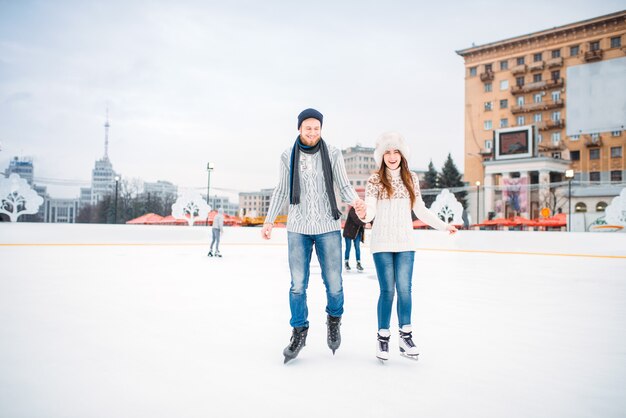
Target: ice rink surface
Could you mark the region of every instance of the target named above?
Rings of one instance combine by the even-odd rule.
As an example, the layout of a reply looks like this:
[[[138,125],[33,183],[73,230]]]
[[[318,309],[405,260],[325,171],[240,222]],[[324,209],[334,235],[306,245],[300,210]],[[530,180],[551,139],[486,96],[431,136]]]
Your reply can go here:
[[[421,247],[416,254],[413,284],[413,335],[421,353],[417,362],[400,357],[397,348],[397,318],[392,316],[391,359],[383,366],[375,359],[377,280],[369,248],[362,248],[365,273],[344,273],[345,310],[342,328],[342,345],[334,357],[326,345],[325,296],[317,262],[313,263],[309,292],[310,329],[307,344],[297,359],[284,366],[282,352],[290,337],[288,297],[289,279],[285,230],[275,229],[272,241],[261,241],[259,228],[226,228],[222,243],[223,259],[207,258],[209,229],[196,227],[23,224],[0,224],[0,417],[330,417],[578,417],[626,417],[626,234],[461,231],[455,238],[433,231],[415,231]]]

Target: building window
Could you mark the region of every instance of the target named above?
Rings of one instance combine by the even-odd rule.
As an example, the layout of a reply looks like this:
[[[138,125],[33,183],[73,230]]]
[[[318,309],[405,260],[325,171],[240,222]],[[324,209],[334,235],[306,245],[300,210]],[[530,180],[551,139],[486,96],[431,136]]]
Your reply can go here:
[[[560,49],[556,49],[558,50],[552,50],[551,53],[551,57],[554,58],[559,58],[561,56],[561,52]]]
[[[586,203],[580,202],[575,205],[575,212],[579,213],[583,213],[587,211]]]
[[[537,141],[538,143],[542,143],[543,141],[543,136],[542,134],[538,134],[537,137]]]
[[[492,140],[486,140],[484,141],[485,149],[487,150],[491,150],[492,148]]]
[[[538,82],[542,81],[542,74],[534,74],[533,77],[533,82]]]
[[[551,94],[553,102],[558,102],[560,99],[560,91],[553,91]]]
[[[516,86],[520,87],[524,86],[524,77],[522,76],[518,77],[516,77]]]
[[[500,70],[507,70],[508,68],[508,60],[503,60],[505,61],[500,61]]]
[[[572,135],[570,138],[571,141],[576,141],[580,139],[580,135],[576,134],[577,135]]]
[[[492,109],[492,103],[490,100],[489,102],[485,102],[484,105],[484,110],[487,111],[491,111]]]
[[[561,152],[556,152],[552,153],[552,158],[555,159],[561,159]]]
[[[518,57],[516,60],[517,65],[523,65],[525,64],[525,60],[524,57]]]
[[[484,122],[484,130],[491,130],[492,128],[492,122],[491,120],[487,120],[485,121]]]
[[[523,116],[517,116],[517,125],[519,126],[523,126],[525,123],[525,117]]]
[[[560,70],[556,70],[551,72],[551,80],[556,81],[558,81],[560,78]]]
[[[485,72],[492,72],[492,64],[485,64]]]
[[[542,61],[542,53],[535,53],[533,56],[533,61],[536,62]]]
[[[537,93],[533,95],[533,99],[534,103],[541,103],[542,101],[542,95],[541,93]]]
[[[504,118],[500,119],[500,128],[504,128],[508,127],[508,118]]]
[[[570,160],[573,161],[579,161],[580,159],[580,151],[578,150],[574,151],[570,151]]]
[[[492,90],[492,83],[485,83],[484,86],[484,92],[491,92]]]
[[[533,115],[533,118],[534,122],[541,122],[542,120],[542,115],[541,113],[537,113]]]
[[[559,143],[561,139],[561,132],[555,132],[551,134],[552,139],[552,143],[555,144],[559,144]]]
[[[561,117],[560,111],[553,111],[551,117],[553,121],[560,121]]]
[[[610,40],[610,47],[613,48],[617,48],[621,47],[621,37],[619,36],[615,36],[617,37],[611,37]]]
[[[509,87],[509,81],[507,80],[501,80],[500,83],[500,91],[506,91]]]
[[[611,134],[612,137],[617,137],[621,136],[621,131],[617,130],[619,131],[612,131]]]
[[[524,96],[518,96],[517,99],[517,105],[519,106],[523,106],[524,104],[524,100],[525,102]]]
[[[469,70],[469,76],[472,77],[476,76],[477,74],[477,67],[470,67]]]
[[[600,49],[600,41],[593,41],[589,43],[589,47],[591,51],[595,51]]]
[[[501,99],[499,105],[500,103],[500,108],[503,109],[508,108],[508,99]]]
[[[610,172],[611,183],[612,182],[621,182],[622,180],[622,171],[618,170],[614,170]]]
[[[621,146],[617,146],[615,147],[611,147],[610,151],[611,153],[611,158],[621,158],[622,156],[622,148]]]
[[[600,138],[600,134],[598,133],[592,133],[591,135],[591,139],[595,142]]]
[[[608,206],[606,202],[601,201],[597,203],[596,208],[596,212],[605,212],[606,207]]]
[[[593,171],[589,173],[589,180],[593,182],[599,182],[601,177],[600,176],[600,172],[596,171]]]
[[[589,159],[592,160],[596,160],[600,159],[600,149],[598,148],[593,148],[595,149],[590,149],[589,155]]]
[[[580,51],[580,47],[579,45],[575,45],[570,47],[570,56],[578,56],[578,55]]]

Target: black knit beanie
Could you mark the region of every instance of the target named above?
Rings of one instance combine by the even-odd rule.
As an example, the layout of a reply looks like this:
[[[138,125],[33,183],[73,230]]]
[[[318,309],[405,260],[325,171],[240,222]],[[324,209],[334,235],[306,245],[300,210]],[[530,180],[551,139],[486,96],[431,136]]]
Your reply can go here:
[[[320,127],[323,123],[323,115],[318,111],[314,109],[310,108],[303,110],[298,116],[298,130],[299,130],[303,121],[307,119],[312,118],[316,119],[320,121]]]

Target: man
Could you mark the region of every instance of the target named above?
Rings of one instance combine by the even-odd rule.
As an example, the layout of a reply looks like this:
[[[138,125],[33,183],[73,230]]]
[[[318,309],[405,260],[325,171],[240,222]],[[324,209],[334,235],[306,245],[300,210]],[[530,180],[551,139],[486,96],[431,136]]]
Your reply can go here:
[[[289,297],[291,316],[290,324],[293,328],[290,343],[284,350],[285,363],[295,358],[305,345],[309,326],[306,293],[309,279],[311,254],[314,246],[320,264],[327,297],[327,344],[334,354],[341,342],[340,329],[343,304],[340,212],[337,208],[334,188],[336,184],[343,201],[359,208],[364,208],[364,204],[350,184],[345,169],[343,158],[340,150],[325,143],[321,136],[323,115],[315,109],[306,109],[298,115],[299,135],[294,145],[283,152],[281,157],[279,182],[273,194],[262,231],[262,238],[270,240],[273,223],[285,201],[289,197],[289,206],[287,227],[289,264],[291,275],[291,285]]]
[[[223,231],[224,222],[223,209],[219,208],[217,213],[214,218],[212,228],[212,240],[209,253],[208,254],[209,257],[213,257],[215,255],[217,257],[222,257],[222,256],[219,250],[220,238]],[[213,247],[216,243],[216,250],[213,254]]]

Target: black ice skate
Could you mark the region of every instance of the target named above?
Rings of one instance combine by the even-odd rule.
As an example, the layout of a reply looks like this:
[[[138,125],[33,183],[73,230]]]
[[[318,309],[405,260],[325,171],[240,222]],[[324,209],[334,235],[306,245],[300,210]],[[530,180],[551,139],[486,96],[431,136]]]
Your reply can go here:
[[[360,262],[361,261],[357,261],[356,267],[359,272],[362,272],[364,270]]]
[[[350,264],[349,266],[349,262],[347,259],[345,262],[345,269],[346,271],[350,271],[351,269]]]
[[[338,349],[341,343],[340,324],[341,326],[341,317],[334,317],[328,314],[327,319],[327,340],[328,346],[332,351],[334,356],[336,350]]]
[[[400,332],[399,348],[402,356],[406,357],[413,360],[417,360],[418,358],[419,352],[412,339],[412,330],[410,325],[405,325],[400,329],[399,334]]]
[[[377,350],[376,357],[383,363],[389,359],[389,349],[390,331],[387,329],[380,329],[377,335]]]
[[[211,249],[207,255],[209,257],[213,257],[213,253]]]
[[[284,360],[284,364],[293,359],[297,357],[302,348],[306,345],[306,339],[308,331],[308,328],[302,327],[293,328],[292,335],[289,345],[283,350]]]

